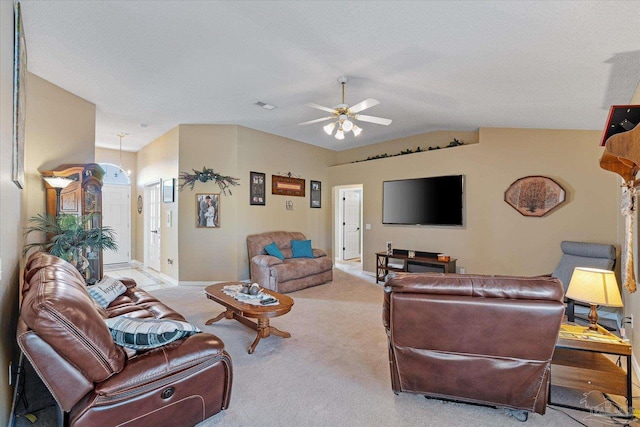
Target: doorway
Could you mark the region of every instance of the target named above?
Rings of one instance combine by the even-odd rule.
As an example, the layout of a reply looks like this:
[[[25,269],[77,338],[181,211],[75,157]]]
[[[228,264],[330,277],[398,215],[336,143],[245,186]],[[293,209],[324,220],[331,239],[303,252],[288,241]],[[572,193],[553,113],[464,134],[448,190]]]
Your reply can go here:
[[[338,218],[337,237],[338,259],[342,261],[356,262],[361,264],[362,250],[362,195],[363,197],[362,185],[339,188],[338,193],[338,201],[337,214]]]
[[[107,250],[103,252],[104,265],[120,263],[127,263],[130,261],[131,241],[131,205],[130,196],[131,190],[130,186],[124,186],[107,184],[103,186],[102,194],[103,196],[103,225],[112,228],[116,235],[116,239],[118,246],[118,251]]]
[[[144,266],[160,272],[161,246],[161,185],[159,181],[151,184],[145,185],[144,190],[146,209],[144,209]]]
[[[102,193],[102,224],[114,230],[118,247],[117,251],[107,250],[103,251],[103,265],[123,263],[129,263],[131,259],[131,243],[132,239],[131,216],[131,181],[128,173],[119,166],[111,163],[98,163],[104,171]]]

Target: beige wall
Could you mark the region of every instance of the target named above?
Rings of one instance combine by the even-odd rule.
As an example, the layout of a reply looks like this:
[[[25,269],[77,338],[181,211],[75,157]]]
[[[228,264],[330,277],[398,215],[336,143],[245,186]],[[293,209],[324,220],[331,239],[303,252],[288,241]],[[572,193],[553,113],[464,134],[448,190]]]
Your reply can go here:
[[[120,166],[124,171],[132,171],[129,176],[131,184],[131,241],[131,260],[136,259],[136,248],[137,224],[136,217],[138,216],[137,211],[137,160],[137,153],[130,152],[117,150],[101,148],[95,147],[95,163],[109,163]]]
[[[180,281],[236,280],[237,262],[236,234],[238,225],[237,209],[240,195],[232,188],[233,195],[223,195],[219,187],[212,180],[205,183],[196,183],[193,190],[186,188],[180,192],[179,205],[179,225]],[[180,142],[179,146],[180,170],[191,173],[193,169],[200,170],[206,167],[226,176],[238,177],[237,164],[237,126],[223,125],[180,125]],[[196,194],[220,193],[219,208],[220,228],[196,228],[197,209]]]
[[[392,158],[330,167],[330,186],[363,184],[364,224],[371,224],[371,230],[364,230],[364,270],[373,272],[375,268],[375,252],[383,250],[386,241],[393,241],[393,247],[446,253],[457,259],[458,267],[464,267],[467,273],[532,275],[552,272],[561,255],[560,241],[572,240],[618,244],[617,225],[619,220],[617,197],[618,182],[614,175],[598,167],[602,149],[599,145],[601,131],[540,130],[480,128],[479,143]],[[382,225],[382,182],[386,180],[450,174],[465,174],[465,224],[463,228]],[[503,201],[504,191],[517,179],[529,175],[545,175],[558,181],[567,191],[567,202],[543,218],[524,217]]]
[[[367,158],[385,154],[393,155],[405,150],[410,149],[414,151],[419,147],[423,150],[428,150],[429,147],[446,147],[454,138],[466,144],[473,144],[478,143],[478,132],[446,131],[438,131],[392,140],[376,144],[347,150],[339,151],[336,157],[336,164],[343,164],[367,159]]]
[[[335,152],[274,135],[234,125],[181,125],[138,153],[138,182],[143,183],[169,176],[178,177],[178,171],[192,173],[193,169],[211,168],[221,174],[239,178],[240,186],[231,189],[231,194],[223,195],[216,182],[197,183],[192,191],[188,187],[177,193],[175,205],[162,205],[175,210],[173,231],[163,234],[162,270],[181,283],[249,279],[249,272],[245,237],[249,234],[282,229],[303,231],[312,240],[315,247],[331,251],[330,208],[330,188],[324,187],[321,209],[310,209],[308,189],[304,198],[270,195],[271,175],[291,173],[304,178],[308,186],[311,179],[328,184],[328,167],[335,162]],[[220,193],[220,228],[196,228],[196,194]],[[249,171],[266,173],[266,206],[250,206],[249,201]],[[138,218],[138,259],[143,260],[142,216]],[[294,201],[294,211],[286,211],[285,200]],[[174,258],[173,270],[168,269],[166,262],[167,257]],[[178,166],[173,173],[174,163]]]
[[[132,193],[132,203],[135,207],[138,195],[142,195],[144,200],[144,187],[149,184],[156,183],[163,179],[178,178],[178,148],[179,130],[177,126],[138,152],[136,166],[137,175],[135,189]],[[179,220],[177,222],[179,197],[176,193],[175,203],[161,203],[161,272],[178,281],[178,228]],[[135,259],[144,263],[144,244],[143,240],[145,207],[143,199],[143,212],[139,215],[136,208],[133,221],[136,225],[136,236],[133,240],[136,249]],[[168,211],[172,211],[173,219],[172,227],[167,227],[165,219]],[[173,265],[168,264],[167,259],[173,259]]]
[[[22,230],[24,223],[24,190],[20,191],[12,181],[12,160],[13,146],[12,142],[13,116],[13,2],[0,2],[0,207],[0,269],[2,273],[0,279],[0,329],[1,333],[0,360],[0,425],[8,425],[12,399],[13,387],[9,386],[8,375],[8,367],[11,360],[16,365],[18,360],[15,334],[17,319],[21,250],[23,245]]]
[[[63,164],[78,164],[95,162],[95,105],[33,74],[27,73],[27,111],[25,173],[27,204],[26,210],[28,218],[45,212],[45,195],[43,182],[40,176],[40,172],[54,169]]]
[[[331,255],[331,195],[328,178],[329,166],[334,165],[336,152],[289,139],[239,126],[238,131],[238,172],[242,184],[238,191],[238,218],[237,241],[238,267],[237,274],[239,279],[249,279],[249,263],[246,245],[246,235],[275,230],[301,231],[311,240],[314,247],[323,249]],[[306,188],[305,197],[290,197],[271,194],[271,176],[289,173],[305,179]],[[249,206],[249,171],[266,173],[266,206]],[[322,181],[322,193],[321,208],[310,208],[310,180]],[[285,203],[288,199],[294,202],[294,209],[290,211],[286,210]]]

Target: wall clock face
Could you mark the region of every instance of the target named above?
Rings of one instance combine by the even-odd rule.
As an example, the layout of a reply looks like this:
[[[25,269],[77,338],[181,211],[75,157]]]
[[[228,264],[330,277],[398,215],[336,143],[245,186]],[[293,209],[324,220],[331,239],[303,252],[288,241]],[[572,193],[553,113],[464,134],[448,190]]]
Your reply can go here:
[[[139,195],[137,199],[137,210],[139,214],[142,212],[143,204],[143,200],[141,195]]]

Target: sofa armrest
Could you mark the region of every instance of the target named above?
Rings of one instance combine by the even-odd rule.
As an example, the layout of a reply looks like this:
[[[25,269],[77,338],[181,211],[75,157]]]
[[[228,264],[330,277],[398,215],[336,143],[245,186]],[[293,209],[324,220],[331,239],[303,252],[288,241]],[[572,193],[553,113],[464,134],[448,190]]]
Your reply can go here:
[[[18,326],[17,340],[20,348],[47,387],[56,401],[65,412],[70,411],[77,402],[93,388],[93,383],[86,378],[82,372],[60,355],[45,341],[37,334],[28,328],[20,318]]]
[[[315,248],[311,250],[313,251],[313,257],[316,258],[323,257],[327,256],[327,254],[324,250]]]
[[[164,379],[181,372],[192,369],[198,370],[202,369],[203,364],[208,365],[222,360],[231,367],[231,361],[224,349],[224,345],[220,339],[210,333],[198,333],[184,339],[141,353],[129,360],[122,371],[101,383],[96,384],[95,392],[99,395],[111,396],[130,391]]]
[[[117,279],[121,282],[129,289],[136,287],[137,285],[134,279],[126,277],[122,277],[122,278]]]
[[[259,266],[265,267],[269,267],[273,265],[281,264],[284,262],[283,261],[276,257],[275,257],[268,255],[257,255],[252,258],[251,262]]]

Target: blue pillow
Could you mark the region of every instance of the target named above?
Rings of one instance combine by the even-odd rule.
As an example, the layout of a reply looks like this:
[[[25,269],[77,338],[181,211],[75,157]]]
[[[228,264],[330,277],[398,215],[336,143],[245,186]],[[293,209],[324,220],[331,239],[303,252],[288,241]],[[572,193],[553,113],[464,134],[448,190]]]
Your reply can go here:
[[[311,240],[291,240],[292,254],[293,252],[292,258],[313,258],[313,252],[311,242]]]
[[[270,255],[279,258],[280,260],[284,260],[284,256],[277,246],[275,242],[272,242],[272,243],[264,247],[265,251]]]

